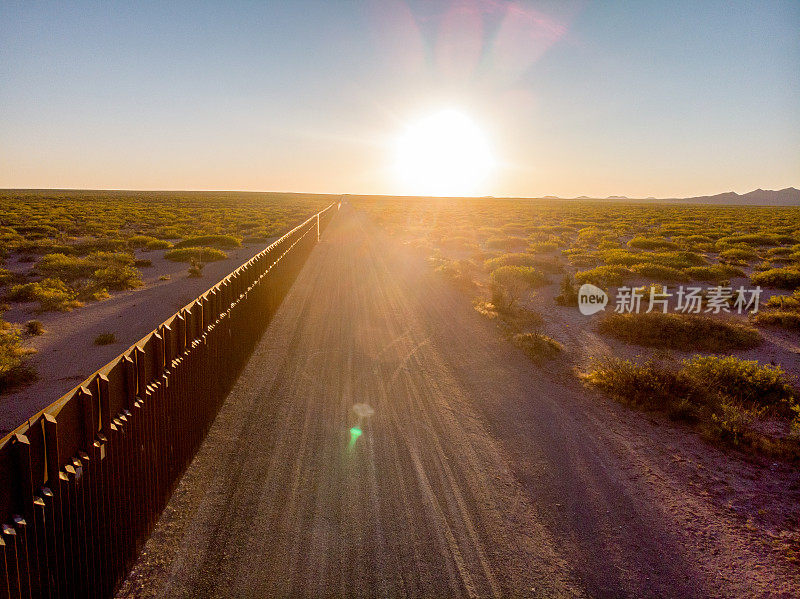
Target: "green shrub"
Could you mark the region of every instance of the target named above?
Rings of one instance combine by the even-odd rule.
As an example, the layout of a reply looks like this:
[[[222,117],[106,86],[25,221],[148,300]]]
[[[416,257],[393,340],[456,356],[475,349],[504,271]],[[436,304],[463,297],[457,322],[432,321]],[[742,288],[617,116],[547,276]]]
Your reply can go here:
[[[619,248],[598,251],[598,257],[608,265],[630,266],[647,260],[647,254],[638,253]]]
[[[22,284],[12,286],[8,294],[8,299],[15,301],[39,301],[38,312],[49,311],[69,311],[82,305],[77,298],[77,292],[58,279],[48,278],[41,281]]]
[[[169,250],[165,252],[164,257],[169,260],[177,262],[187,262],[196,261],[205,263],[215,261],[227,259],[227,254],[221,250],[210,247],[188,247],[186,248],[178,248]]]
[[[113,264],[96,270],[91,277],[93,284],[98,287],[103,287],[112,290],[123,290],[136,288],[143,284],[139,271],[132,267],[118,264]]]
[[[570,275],[564,275],[560,284],[560,294],[555,297],[555,302],[560,305],[565,306],[578,306],[578,294],[579,288],[574,278]]]
[[[712,282],[717,283],[729,280],[732,277],[741,277],[746,275],[742,270],[729,265],[721,264],[713,264],[715,265],[690,267],[685,269],[685,273],[691,280],[695,281]]]
[[[673,370],[664,368],[653,361],[639,363],[619,358],[608,358],[600,360],[596,360],[589,371],[583,375],[583,379],[623,403],[668,411],[673,404],[683,400],[688,402],[694,407],[688,411],[694,416],[697,407],[702,401],[703,394],[698,392]]]
[[[131,254],[116,252],[94,252],[88,256],[81,257],[57,253],[44,255],[36,265],[36,270],[46,277],[57,278],[67,282],[88,278],[100,269],[134,265],[135,259]]]
[[[648,250],[663,249],[676,249],[680,246],[676,243],[668,240],[663,237],[647,237],[637,236],[627,242],[627,245],[632,248]]]
[[[788,247],[773,247],[766,251],[765,255],[769,257],[784,256],[790,256],[793,252],[792,248]]]
[[[167,249],[173,247],[172,243],[166,240],[160,239],[155,239],[146,243],[144,249],[149,250],[158,250]]]
[[[674,251],[670,252],[655,252],[644,254],[643,257],[645,261],[675,268],[686,268],[694,266],[701,266],[708,263],[707,259],[703,256],[695,252],[687,251]]]
[[[553,274],[563,272],[564,266],[554,257],[544,258],[525,253],[510,253],[486,260],[484,264],[487,270],[492,271],[502,266],[523,266],[535,268],[545,273]]]
[[[796,268],[774,268],[750,275],[751,280],[753,284],[761,286],[792,290],[800,288],[800,269]]]
[[[191,278],[201,278],[203,275],[203,269],[205,264],[194,259],[190,259],[190,265],[188,271],[188,276]]]
[[[521,333],[513,336],[512,340],[514,344],[525,352],[528,357],[537,362],[541,362],[542,360],[554,358],[563,351],[563,345],[549,337],[539,333]]]
[[[25,323],[25,330],[28,335],[33,336],[38,336],[44,333],[44,327],[41,321],[35,320],[30,320]]]
[[[4,321],[0,320],[0,393],[29,382],[36,378],[35,370],[23,363],[24,358],[34,351],[23,347],[19,334]]]
[[[759,325],[770,326],[776,326],[797,331],[800,331],[800,312],[796,311],[782,310],[772,310],[768,311],[760,311],[753,316],[753,320]]]
[[[534,268],[518,266],[503,266],[492,271],[490,276],[492,292],[492,302],[500,309],[508,310],[512,308],[513,304],[520,299],[525,292],[534,287],[545,285],[549,282],[545,275]]]
[[[97,336],[94,341],[94,345],[107,345],[112,344],[117,342],[116,334],[112,332],[108,332],[106,333],[102,333]]]
[[[147,235],[135,235],[128,238],[128,244],[130,248],[137,249],[145,249],[149,250],[162,249],[166,249],[173,246],[170,242]]]
[[[800,458],[800,444],[795,440],[784,440],[771,438],[751,427],[754,415],[770,407],[776,415],[787,420],[800,415],[800,410],[796,403],[796,393],[788,376],[778,367],[760,366],[754,361],[746,361],[731,357],[696,356],[682,362],[679,368],[665,367],[651,360],[642,364],[616,358],[611,358],[596,362],[588,372],[582,375],[583,379],[621,402],[666,412],[672,417],[694,422],[706,437],[735,445],[745,445],[757,451],[778,457]]]
[[[467,288],[474,286],[474,282],[472,276],[472,272],[475,266],[468,260],[458,260],[440,259],[436,261],[435,272],[442,274],[453,283],[460,287]]]
[[[71,281],[88,277],[97,269],[97,265],[87,258],[68,255],[60,253],[54,253],[43,256],[36,265],[36,270],[46,277],[56,278],[66,281]]]
[[[94,238],[77,242],[72,246],[75,253],[82,255],[98,252],[103,252],[114,253],[127,248],[128,243],[125,239],[117,238]]]
[[[590,283],[602,288],[606,288],[624,283],[631,275],[631,271],[625,267],[604,265],[606,266],[599,266],[590,270],[580,271],[575,274],[575,278],[579,284],[583,284]]]
[[[488,239],[485,244],[487,248],[508,251],[520,250],[528,245],[527,239],[519,237],[509,236],[505,237],[493,237]]]
[[[731,248],[720,252],[719,257],[722,260],[738,262],[747,262],[758,258],[757,252],[751,248],[750,249],[736,248]]]
[[[550,241],[545,242],[539,242],[531,244],[528,251],[532,253],[542,254],[553,253],[557,252],[559,250],[559,246],[556,242]]]
[[[649,313],[610,314],[601,320],[598,326],[600,332],[626,342],[646,346],[681,350],[724,351],[735,349],[748,349],[758,346],[762,341],[760,333],[752,327],[741,323],[692,314],[677,314],[658,312]]]
[[[681,270],[671,267],[653,263],[636,264],[630,267],[631,271],[637,274],[650,279],[669,282],[676,281],[684,281],[688,280],[687,275]]]
[[[787,235],[782,235],[762,233],[745,234],[729,236],[720,238],[719,242],[734,244],[744,244],[758,246],[771,246],[778,245],[782,243],[796,243],[797,241],[794,237]]]
[[[795,290],[792,294],[788,295],[782,294],[777,294],[770,297],[764,305],[765,308],[769,308],[793,310],[800,310],[800,290]]]
[[[175,248],[201,248],[205,249],[212,248],[230,249],[242,246],[239,238],[229,235],[202,235],[200,236],[188,237],[175,244]]]
[[[682,370],[685,375],[712,390],[723,394],[736,401],[756,406],[777,406],[786,407],[795,397],[795,392],[789,378],[780,366],[760,365],[756,360],[741,360],[732,356],[722,357],[698,355],[684,361]]]

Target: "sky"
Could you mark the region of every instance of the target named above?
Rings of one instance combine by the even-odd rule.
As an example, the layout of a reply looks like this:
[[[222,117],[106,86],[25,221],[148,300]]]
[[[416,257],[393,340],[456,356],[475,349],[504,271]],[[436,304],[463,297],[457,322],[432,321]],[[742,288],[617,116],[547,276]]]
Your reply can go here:
[[[390,1],[356,2],[0,2],[0,188],[185,189],[277,191],[366,194],[413,193],[416,174],[398,170],[398,147],[416,127],[424,132],[405,152],[417,157],[424,150],[432,114],[458,114],[477,135],[478,143],[463,136],[450,154],[467,181],[484,154],[492,159],[463,193],[500,196],[679,197],[800,185],[800,2],[629,1],[624,2]]]

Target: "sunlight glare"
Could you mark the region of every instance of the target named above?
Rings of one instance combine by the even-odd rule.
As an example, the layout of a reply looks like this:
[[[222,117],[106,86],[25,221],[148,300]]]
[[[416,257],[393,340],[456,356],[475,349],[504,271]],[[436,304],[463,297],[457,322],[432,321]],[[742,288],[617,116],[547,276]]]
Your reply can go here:
[[[428,116],[408,126],[397,141],[396,168],[399,181],[405,193],[417,195],[452,196],[477,195],[496,165],[487,139],[479,127],[466,115],[456,110],[447,109]]]

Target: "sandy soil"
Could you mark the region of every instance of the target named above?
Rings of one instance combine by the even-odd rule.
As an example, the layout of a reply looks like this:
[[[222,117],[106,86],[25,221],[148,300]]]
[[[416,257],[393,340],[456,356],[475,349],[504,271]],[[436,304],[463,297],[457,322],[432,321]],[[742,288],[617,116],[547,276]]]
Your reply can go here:
[[[12,303],[4,318],[7,322],[22,324],[31,319],[41,320],[46,331],[42,336],[25,338],[25,345],[38,350],[29,360],[38,372],[38,380],[31,385],[0,396],[0,435],[10,431],[32,415],[56,400],[152,330],[173,314],[265,247],[270,242],[226,251],[228,259],[206,264],[203,278],[188,278],[188,264],[169,261],[163,258],[164,251],[136,251],[136,258],[152,260],[153,266],[140,268],[145,286],[133,290],[113,293],[107,300],[91,302],[71,312],[32,313],[35,304]],[[25,273],[33,264],[19,262],[11,257],[3,267],[16,272]],[[103,346],[94,345],[94,340],[100,333],[114,332],[117,343]],[[169,280],[159,280],[163,275],[169,275]]]
[[[799,544],[800,473],[780,464],[772,465],[721,452],[699,441],[696,435],[659,418],[628,410],[582,387],[564,361],[538,367],[498,335],[494,325],[476,313],[467,298],[448,285],[408,248],[386,237],[359,214],[344,206],[314,252],[222,409],[198,455],[183,478],[132,573],[119,591],[119,597],[415,596],[794,597],[800,593],[800,569],[787,558]],[[369,403],[375,414],[360,423],[363,434],[350,445],[356,403]]]

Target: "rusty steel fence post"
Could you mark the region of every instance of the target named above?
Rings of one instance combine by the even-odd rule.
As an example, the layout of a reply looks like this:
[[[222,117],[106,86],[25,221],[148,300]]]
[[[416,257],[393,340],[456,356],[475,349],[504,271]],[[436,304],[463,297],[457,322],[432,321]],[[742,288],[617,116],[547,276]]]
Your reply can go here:
[[[0,440],[0,598],[110,597],[121,583],[214,420],[221,405],[309,255],[336,212],[333,203],[271,244],[79,385]]]

